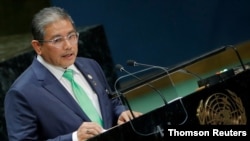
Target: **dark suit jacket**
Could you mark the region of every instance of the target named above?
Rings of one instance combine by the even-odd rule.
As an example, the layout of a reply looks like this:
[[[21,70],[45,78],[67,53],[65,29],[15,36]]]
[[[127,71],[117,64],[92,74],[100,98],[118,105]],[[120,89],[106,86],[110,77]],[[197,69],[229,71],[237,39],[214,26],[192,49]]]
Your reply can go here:
[[[41,63],[34,59],[30,67],[27,68],[13,84],[7,93],[5,100],[4,106],[8,135],[10,141],[19,140],[46,140],[50,139],[55,140],[72,141],[72,132],[76,131],[84,121],[90,121],[86,115],[68,92],[54,76]],[[93,60],[85,58],[77,58],[75,65],[81,71],[84,76],[91,75],[93,79],[86,78],[91,86],[98,96],[101,111],[104,123],[104,128],[107,129],[115,125],[117,121],[116,121],[121,112],[125,110],[120,101],[116,99],[109,100],[108,93],[111,93],[110,88],[105,78],[105,76],[101,68],[97,62]]]

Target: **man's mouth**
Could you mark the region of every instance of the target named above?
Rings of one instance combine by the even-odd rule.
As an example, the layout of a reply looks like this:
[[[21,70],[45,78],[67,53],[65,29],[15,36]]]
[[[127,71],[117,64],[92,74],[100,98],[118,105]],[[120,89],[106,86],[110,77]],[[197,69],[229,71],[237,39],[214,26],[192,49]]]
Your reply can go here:
[[[70,53],[63,55],[63,57],[69,57],[73,56],[73,53]]]

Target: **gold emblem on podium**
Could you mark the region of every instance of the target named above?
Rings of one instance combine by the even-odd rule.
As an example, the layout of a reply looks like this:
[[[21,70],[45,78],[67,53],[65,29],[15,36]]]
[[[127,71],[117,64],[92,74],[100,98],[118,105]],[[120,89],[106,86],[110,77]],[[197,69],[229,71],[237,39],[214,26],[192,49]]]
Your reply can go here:
[[[197,116],[201,125],[246,125],[247,120],[246,116],[245,109],[240,98],[234,93],[229,90],[225,90],[229,93],[215,93],[208,97],[204,104],[202,99],[197,109]]]

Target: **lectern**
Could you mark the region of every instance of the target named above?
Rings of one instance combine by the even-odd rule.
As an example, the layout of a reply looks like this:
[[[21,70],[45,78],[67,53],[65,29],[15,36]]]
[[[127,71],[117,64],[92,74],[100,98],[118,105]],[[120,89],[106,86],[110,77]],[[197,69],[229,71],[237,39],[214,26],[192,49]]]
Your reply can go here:
[[[211,134],[207,136],[220,136],[220,135],[212,133],[214,129],[219,130],[225,135],[226,132],[243,132],[248,134],[249,132],[248,126],[250,114],[250,108],[249,104],[250,96],[250,71],[249,63],[245,62],[240,62],[239,64],[235,63],[230,68],[227,64],[228,69],[224,69],[220,72],[216,71],[205,77],[197,73],[200,77],[197,83],[197,89],[187,95],[180,97],[174,99],[168,103],[160,106],[131,121],[119,126],[114,127],[101,134],[90,139],[90,141],[133,141],[137,140],[150,141],[164,141],[174,136],[182,136],[179,134],[174,135],[170,133],[170,129],[185,131],[206,131]],[[186,67],[179,67],[182,69],[186,69],[193,65],[198,62],[199,66],[200,61],[207,62],[203,59],[184,65]],[[179,69],[175,69],[167,75],[168,77],[176,71]],[[228,55],[227,53],[220,56],[227,59]],[[244,136],[244,134],[231,135],[230,136]],[[211,58],[206,56],[205,59],[211,60]],[[248,61],[248,58],[244,59],[244,53],[242,59]],[[197,134],[189,134],[189,136],[199,135]],[[160,75],[154,79],[161,80],[157,79],[163,75]],[[142,85],[146,85],[150,82],[145,82],[145,84],[139,84]],[[221,58],[217,56],[215,59]]]

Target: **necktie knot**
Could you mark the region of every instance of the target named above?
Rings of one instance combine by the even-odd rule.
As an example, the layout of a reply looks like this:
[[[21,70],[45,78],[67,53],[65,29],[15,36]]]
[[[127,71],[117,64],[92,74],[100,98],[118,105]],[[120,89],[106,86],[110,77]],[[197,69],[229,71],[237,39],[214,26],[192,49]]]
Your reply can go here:
[[[70,81],[74,80],[73,79],[73,70],[69,69],[65,70],[65,71],[63,75],[63,77],[69,80]]]

